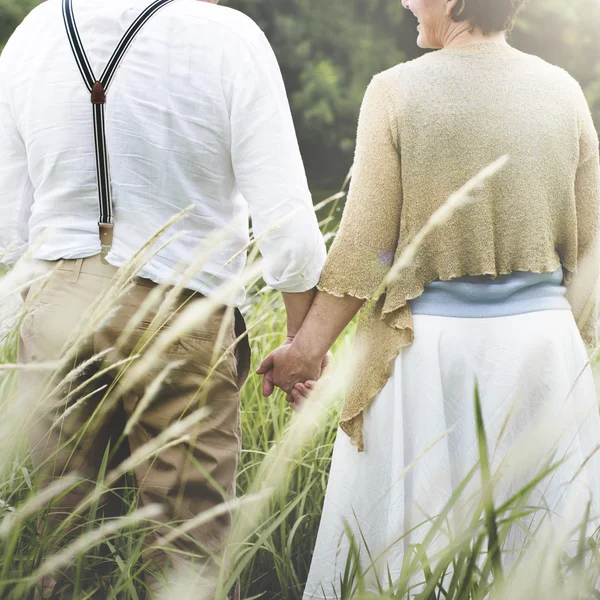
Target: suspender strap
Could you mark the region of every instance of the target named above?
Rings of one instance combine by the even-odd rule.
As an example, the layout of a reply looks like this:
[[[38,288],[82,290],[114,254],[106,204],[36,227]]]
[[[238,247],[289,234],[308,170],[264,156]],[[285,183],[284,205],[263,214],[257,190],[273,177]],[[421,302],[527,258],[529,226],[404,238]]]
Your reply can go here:
[[[70,45],[83,80],[91,95],[91,100],[93,107],[93,114],[98,192],[99,196],[99,225],[104,257],[112,244],[113,210],[110,171],[107,151],[105,121],[105,110],[106,98],[109,88],[124,57],[137,35],[148,21],[161,9],[176,0],[156,0],[142,12],[126,32],[113,53],[100,78],[96,78],[82,43],[74,16],[73,5],[73,0],[63,0],[63,17]]]

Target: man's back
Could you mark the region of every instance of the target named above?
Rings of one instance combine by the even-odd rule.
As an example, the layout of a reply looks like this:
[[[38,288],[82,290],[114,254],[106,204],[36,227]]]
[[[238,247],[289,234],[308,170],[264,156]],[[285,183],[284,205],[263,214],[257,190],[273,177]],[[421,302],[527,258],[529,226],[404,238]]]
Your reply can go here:
[[[269,264],[265,277],[293,289],[310,256],[323,254],[279,69],[270,47],[259,28],[240,12],[195,0],[177,0],[160,11],[141,31],[122,63],[108,95],[106,128],[115,210],[114,244],[108,262],[121,266],[164,222],[191,205],[195,207],[168,231],[161,240],[181,234],[146,265],[139,275],[161,282],[170,280],[176,265],[187,258],[214,230],[227,229],[231,232],[190,286],[206,294],[243,270],[244,253],[230,264],[225,264],[247,244],[248,203],[257,233],[299,207],[307,220],[308,243],[287,252],[287,264],[275,265],[275,251],[286,231],[266,237],[261,248]],[[10,198],[0,197],[0,207],[15,202],[15,193],[26,200],[18,206],[21,239],[34,246],[48,228],[56,232],[35,251],[36,259],[80,258],[98,253],[98,195],[90,97],[78,71],[64,28],[60,0],[50,0],[32,12],[7,45],[0,66],[0,101],[10,107],[18,133],[26,149],[27,177],[8,160],[0,161],[0,179]],[[81,37],[94,72],[98,77],[126,30],[150,0],[74,0],[74,10]],[[322,262],[317,260],[308,277],[316,283]],[[9,148],[0,150],[1,156],[19,154]],[[5,131],[13,123],[3,123]]]
[[[25,364],[62,362],[59,374],[31,368],[19,385],[30,421],[25,425],[39,490],[76,471],[80,480],[49,510],[44,531],[85,530],[66,514],[92,524],[80,502],[94,490],[102,472],[120,468],[123,454],[145,454],[148,443],[158,450],[151,460],[135,461],[135,485],[141,506],[163,507],[152,519],[157,527],[144,527],[144,581],[155,597],[170,579],[175,555],[178,573],[189,567],[197,578],[199,597],[215,597],[214,560],[226,543],[232,520],[227,512],[214,510],[235,497],[235,479],[241,451],[240,393],[250,369],[250,348],[242,313],[226,306],[243,302],[243,285],[231,283],[244,269],[249,213],[264,262],[264,281],[285,294],[288,340],[295,335],[310,308],[325,256],[325,245],[316,220],[280,72],[270,46],[256,25],[239,13],[195,0],[177,0],[163,7],[140,31],[110,86],[101,74],[125,32],[152,0],[73,0],[75,18],[85,50],[68,42],[77,38],[72,25],[67,36],[59,0],[50,0],[31,14],[10,40],[0,59],[0,261],[11,264],[31,248],[43,277],[30,281],[24,304],[35,319],[24,318],[19,333],[19,361]],[[93,115],[101,122],[102,87],[107,88],[106,131],[113,189],[114,241],[107,258],[100,254],[97,167]],[[176,238],[150,259],[120,294],[114,284],[120,266],[161,227],[191,204],[191,210],[164,235],[161,242]],[[209,296],[222,282],[229,284],[208,302],[188,290],[160,290],[149,282],[176,283],[179,264],[192,264],[198,271],[181,285]],[[56,581],[44,581],[45,591],[64,596],[73,592],[71,572],[62,572]],[[123,513],[121,504],[98,499],[98,519],[118,518]],[[67,380],[74,393],[46,393],[65,377],[63,364],[74,367]],[[185,437],[164,446],[161,435],[187,422]],[[186,532],[163,549],[156,542],[185,521]],[[82,594],[97,583],[93,567],[77,582]],[[122,389],[123,372],[137,358],[140,368]],[[81,76],[75,57],[83,64],[87,53],[94,75]],[[193,250],[202,244],[213,252],[206,263]],[[70,3],[65,1],[65,19],[71,25]],[[51,550],[62,547],[51,539],[45,546]],[[226,235],[224,246],[214,239]]]

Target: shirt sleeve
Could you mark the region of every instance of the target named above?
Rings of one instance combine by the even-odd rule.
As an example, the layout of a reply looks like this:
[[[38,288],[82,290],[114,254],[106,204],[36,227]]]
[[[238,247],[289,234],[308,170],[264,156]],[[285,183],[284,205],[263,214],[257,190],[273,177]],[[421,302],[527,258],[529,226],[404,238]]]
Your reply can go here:
[[[598,288],[600,271],[599,239],[600,211],[600,171],[599,142],[590,111],[582,91],[579,88],[580,138],[580,159],[575,182],[575,189],[577,220],[578,256],[578,271],[571,278],[567,286],[567,297],[572,306],[574,315],[583,338],[588,345],[595,347],[597,343]]]
[[[339,231],[330,251],[318,288],[338,297],[348,295],[363,299],[370,299],[378,289],[393,263],[398,244],[402,203],[401,160],[396,128],[392,126],[390,115],[390,99],[386,84],[377,76],[372,81],[366,92],[360,112],[355,155],[351,184]]]
[[[230,110],[232,163],[238,189],[249,205],[255,237],[264,260],[263,276],[267,285],[283,292],[303,292],[315,287],[319,279],[326,256],[325,243],[317,222],[281,73],[272,49],[262,32],[258,32],[254,43],[245,45],[243,64],[238,65],[237,74],[231,83]]]
[[[15,63],[15,42],[10,40],[0,58],[0,221],[0,263],[11,265],[18,261],[27,250],[29,237],[28,224],[33,203],[33,187],[29,178],[26,148],[17,126],[10,101],[11,87],[10,67]]]

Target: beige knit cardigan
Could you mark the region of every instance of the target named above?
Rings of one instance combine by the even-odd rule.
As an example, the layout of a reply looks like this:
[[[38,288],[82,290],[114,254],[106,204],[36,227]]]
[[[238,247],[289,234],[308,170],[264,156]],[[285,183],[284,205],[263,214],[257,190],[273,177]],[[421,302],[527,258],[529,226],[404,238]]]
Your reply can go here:
[[[373,298],[391,266],[431,216],[456,191],[498,157],[508,154],[509,163],[472,196],[472,200],[426,237],[409,267],[403,269],[374,306],[361,312],[356,339],[362,362],[349,386],[340,425],[360,450],[365,450],[362,432],[363,412],[387,382],[400,349],[412,343],[414,336],[409,301],[421,295],[426,284],[437,279],[448,280],[465,275],[497,275],[520,271],[553,272],[562,264],[570,302],[584,341],[596,346],[596,292],[599,268],[598,249],[600,174],[598,137],[581,87],[564,71],[541,60],[495,41],[439,50],[375,76],[367,91],[360,114],[353,178],[340,229],[333,244],[318,289],[339,297]]]

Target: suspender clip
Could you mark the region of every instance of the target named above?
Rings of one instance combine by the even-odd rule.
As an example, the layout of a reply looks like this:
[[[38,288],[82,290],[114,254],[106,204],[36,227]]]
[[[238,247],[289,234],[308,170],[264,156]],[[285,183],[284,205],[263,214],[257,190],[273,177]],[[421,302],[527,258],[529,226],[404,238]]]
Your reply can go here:
[[[92,104],[106,104],[106,94],[104,86],[101,82],[97,81],[93,86],[91,100]]]
[[[113,238],[114,224],[109,224],[99,223],[99,229],[100,239],[102,247],[101,252],[101,258],[103,263],[108,264],[106,261],[106,257],[112,248]]]

